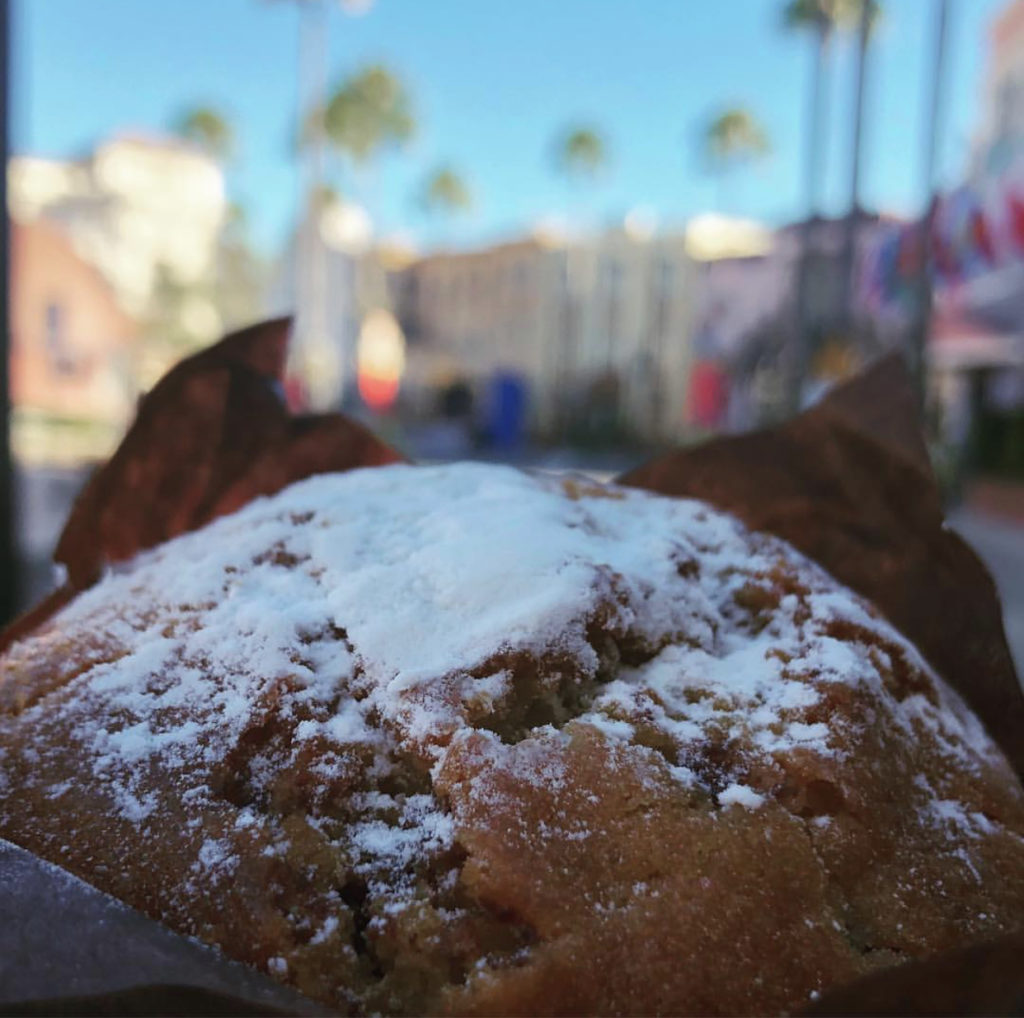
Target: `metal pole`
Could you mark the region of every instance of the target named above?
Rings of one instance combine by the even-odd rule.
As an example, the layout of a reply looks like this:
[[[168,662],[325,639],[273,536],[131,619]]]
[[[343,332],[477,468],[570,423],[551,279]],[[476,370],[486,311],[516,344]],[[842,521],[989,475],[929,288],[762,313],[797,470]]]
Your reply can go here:
[[[10,439],[10,381],[9,377],[10,355],[10,231],[7,195],[7,170],[9,151],[9,121],[11,72],[10,19],[9,0],[0,0],[0,116],[0,626],[13,618],[18,605],[18,584],[16,542],[14,515],[14,475]]]
[[[920,405],[923,410],[926,393],[926,345],[930,330],[933,302],[931,273],[933,258],[932,229],[937,200],[936,165],[945,105],[945,96],[949,0],[938,0],[938,9],[930,98],[929,121],[926,143],[923,188],[927,203],[919,224],[919,240],[920,262],[917,283],[917,318],[913,328],[909,347],[910,367]]]
[[[313,228],[311,232],[310,272],[310,338],[317,348],[317,355],[330,363],[332,359],[341,357],[333,347],[333,339],[330,335],[326,305],[326,249],[320,230],[324,210],[323,206],[325,179],[325,124],[324,117],[326,104],[328,51],[327,42],[328,18],[326,5],[321,0],[310,8],[311,35],[309,53],[312,91],[311,100],[312,108],[318,111],[319,118],[311,151],[311,173],[310,192],[313,202]],[[333,394],[331,401],[340,400],[340,390]],[[340,377],[340,362],[337,371]]]
[[[300,244],[296,296],[301,305],[296,349],[312,406],[320,410],[332,408],[339,395],[335,387],[339,382],[338,353],[332,344],[326,308],[326,252],[319,228],[322,219],[325,160],[324,116],[327,90],[327,41],[328,15],[325,0],[303,0],[300,6],[300,59],[299,112],[300,124],[309,129],[303,150],[303,193],[300,199]],[[313,119],[306,121],[307,114]]]

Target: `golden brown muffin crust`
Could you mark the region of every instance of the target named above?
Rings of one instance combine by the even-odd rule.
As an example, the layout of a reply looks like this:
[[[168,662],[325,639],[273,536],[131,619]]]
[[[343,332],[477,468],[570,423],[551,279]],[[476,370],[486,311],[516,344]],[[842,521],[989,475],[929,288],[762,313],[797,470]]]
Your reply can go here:
[[[1024,912],[1024,791],[975,718],[900,636],[870,608],[788,547],[702,505],[578,482],[563,484],[498,467],[391,468],[311,479],[145,555],[82,596],[0,659],[0,833],[185,933],[198,936],[345,1013],[764,1013],[796,1010],[819,992],[870,970],[1012,929]]]

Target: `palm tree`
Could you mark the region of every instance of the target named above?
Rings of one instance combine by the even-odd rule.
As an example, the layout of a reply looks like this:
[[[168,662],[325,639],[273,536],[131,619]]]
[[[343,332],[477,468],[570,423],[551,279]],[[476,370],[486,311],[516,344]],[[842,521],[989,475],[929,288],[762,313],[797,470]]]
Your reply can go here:
[[[793,412],[798,408],[803,380],[810,351],[805,307],[808,271],[812,242],[813,221],[820,211],[820,191],[824,162],[824,125],[827,105],[826,86],[826,70],[832,38],[837,31],[846,30],[859,25],[864,3],[869,5],[869,20],[877,6],[876,0],[788,0],[783,9],[783,25],[788,30],[810,33],[814,42],[815,60],[811,83],[809,124],[805,170],[806,220],[803,233],[802,252],[798,270],[796,301],[796,343],[788,373],[787,388],[788,409]]]
[[[328,144],[355,166],[364,166],[375,156],[387,148],[404,146],[412,137],[416,127],[409,96],[400,79],[383,65],[371,65],[342,81],[329,97],[321,115],[314,111],[310,129],[316,131],[318,120]]]
[[[573,182],[592,181],[608,164],[608,149],[603,135],[594,126],[578,125],[566,129],[556,141],[554,152],[556,169],[568,180]]]
[[[767,155],[771,149],[770,141],[764,129],[752,114],[743,108],[734,107],[725,110],[711,119],[705,127],[701,141],[705,160],[718,180],[721,189],[727,176],[741,166]],[[720,192],[718,205],[722,205]]]
[[[836,32],[854,29],[859,25],[863,4],[868,3],[870,23],[877,19],[878,7],[876,0],[788,0],[783,10],[783,23],[786,30],[811,33],[815,48],[815,62],[812,84],[806,172],[808,214],[814,216],[818,211],[819,188],[824,155],[823,138],[823,123],[827,113],[826,70],[831,42]]]
[[[319,380],[312,377],[316,372],[310,368],[311,359],[319,352],[322,362],[329,360],[325,303],[327,280],[326,253],[316,225],[328,199],[325,193],[325,145],[327,141],[323,120],[327,105],[330,9],[334,5],[327,0],[284,0],[293,4],[300,15],[296,128],[300,149],[298,250],[294,262],[294,286],[296,297],[304,289],[303,308],[297,319],[297,340],[292,347],[293,362],[321,406],[331,405],[344,386],[344,350],[337,353],[339,369],[335,380],[322,381],[332,372],[321,370]],[[338,5],[349,15],[361,15],[372,8],[374,0],[338,0]],[[307,217],[310,221],[305,228],[302,224]]]
[[[875,0],[858,0],[855,4],[855,22],[858,37],[854,112],[853,125],[850,193],[851,205],[856,208],[859,204],[859,184],[862,150],[864,95],[867,57],[870,41],[881,19],[881,7]]]
[[[424,212],[449,221],[471,210],[473,205],[473,195],[464,179],[450,166],[441,166],[428,175],[422,184],[418,202]]]
[[[302,140],[314,155],[313,183],[309,190],[308,201],[313,202],[324,181],[320,166],[320,154],[326,146],[339,156],[345,170],[364,174],[375,157],[387,149],[404,145],[413,135],[415,127],[409,96],[399,78],[383,65],[373,65],[360,70],[338,84],[325,100],[307,113]],[[333,348],[327,339],[328,329],[324,304],[327,283],[325,253],[316,227],[307,231],[305,261],[308,266],[306,284],[310,293],[308,319],[303,329],[305,345],[337,360],[336,380],[322,386],[325,392],[334,387],[343,392],[346,363],[346,350]],[[383,281],[362,279],[361,288],[384,292]],[[364,179],[361,198],[368,204]],[[318,208],[310,208],[314,221],[319,214]],[[326,395],[317,402],[327,404]]]
[[[421,205],[427,212],[436,212],[449,215],[455,215],[471,210],[473,203],[473,196],[468,186],[461,176],[451,166],[442,166],[431,173],[423,184],[420,200]]]
[[[871,37],[881,15],[879,6],[875,0],[868,2],[861,0],[857,14],[857,58],[855,68],[855,100],[852,126],[849,204],[844,233],[842,276],[842,314],[850,332],[854,323],[854,311],[852,298],[857,224],[861,213],[860,198],[860,172],[862,160],[864,97],[868,50]]]
[[[557,355],[556,377],[562,392],[560,419],[557,423],[561,439],[565,440],[570,429],[570,396],[573,385],[574,362],[582,331],[582,311],[579,290],[579,266],[572,243],[568,242],[565,252],[563,318]],[[555,139],[553,157],[555,169],[572,188],[593,183],[609,163],[608,147],[603,134],[595,126],[580,124],[567,127]]]
[[[214,160],[220,162],[226,161],[233,152],[235,141],[234,132],[230,124],[223,114],[215,108],[207,106],[196,106],[183,111],[175,121],[174,130],[177,135],[193,143]]]

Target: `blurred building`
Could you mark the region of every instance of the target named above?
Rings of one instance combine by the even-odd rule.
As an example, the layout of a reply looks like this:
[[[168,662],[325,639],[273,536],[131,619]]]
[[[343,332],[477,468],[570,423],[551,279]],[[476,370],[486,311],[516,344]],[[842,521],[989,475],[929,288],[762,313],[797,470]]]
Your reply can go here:
[[[938,437],[968,469],[1024,477],[1024,0],[1009,0],[990,25],[983,87],[971,163],[962,183],[940,198],[933,225],[935,307],[928,349],[931,389],[937,412]]]
[[[620,228],[593,237],[570,239],[537,235],[476,251],[435,253],[411,263],[401,284],[398,311],[408,343],[407,394],[418,410],[427,413],[439,392],[461,385],[485,403],[518,389],[523,408],[523,428],[536,435],[553,436],[575,427],[614,437],[677,438],[683,427],[691,331],[693,266],[682,236],[637,237]]]
[[[750,428],[782,412],[784,356],[802,320],[810,335],[811,377],[807,398],[902,338],[900,322],[875,319],[862,293],[848,286],[847,220],[817,220],[772,231],[757,223],[711,215],[695,218],[684,231],[666,234],[615,228],[584,239],[537,235],[475,251],[437,252],[412,262],[393,287],[396,308],[409,345],[403,396],[415,416],[427,417],[438,408],[438,395],[456,388],[487,408],[497,382],[515,380],[525,394],[526,426],[535,435],[612,439],[617,435],[647,441],[677,441],[695,433]],[[853,224],[853,263],[864,262],[888,220],[861,213]],[[805,237],[811,243],[802,295],[799,280]]]
[[[742,430],[754,423],[749,383],[741,377],[737,386],[737,366],[763,332],[781,317],[791,285],[791,260],[777,256],[775,234],[759,224],[708,213],[689,222],[686,234],[688,252],[697,264],[694,286],[693,366],[689,388],[687,414],[693,425],[702,430]]]
[[[991,24],[984,86],[974,153],[972,176],[975,180],[1000,176],[1019,161],[1024,160],[1024,0],[1010,0]]]
[[[104,142],[85,158],[73,162],[15,156],[8,171],[12,215],[21,220],[43,217],[60,224],[80,254],[99,269],[109,281],[119,301],[129,313],[143,313],[163,270],[185,285],[208,278],[214,264],[217,242],[226,212],[224,181],[219,165],[193,145],[177,139],[125,135]]]
[[[403,392],[414,414],[429,417],[443,392],[458,385],[480,394],[488,379],[499,371],[513,372],[535,387],[545,384],[546,356],[544,338],[557,328],[552,307],[553,274],[557,271],[554,254],[545,244],[531,238],[474,251],[432,253],[411,263],[396,282],[397,312],[409,348]]]
[[[12,234],[11,323],[11,358],[12,442],[14,454],[23,465],[62,465],[100,460],[110,454],[120,438],[133,410],[137,324],[120,306],[108,281],[76,252],[68,239],[52,224],[39,219],[31,223],[14,223]]]
[[[686,233],[636,233],[627,228],[610,230],[585,242],[567,247],[564,255],[561,299],[569,329],[576,327],[574,356],[569,358],[569,379],[583,384],[583,419],[596,415],[596,432],[608,427],[607,415],[616,413],[630,435],[650,441],[679,440],[688,429],[687,403],[693,351],[695,296],[695,262],[688,252]],[[556,403],[560,392],[552,391]]]
[[[695,364],[700,364],[699,377],[721,394],[714,399],[692,392],[697,425],[710,430],[746,430],[785,413],[785,372],[799,331],[803,328],[809,363],[804,395],[806,402],[880,352],[901,344],[905,322],[897,317],[888,319],[875,313],[869,284],[850,286],[850,258],[861,276],[880,237],[889,228],[890,218],[860,213],[855,220],[821,218],[789,224],[771,232],[748,223],[739,235],[729,223],[721,224],[731,242],[714,245],[696,240],[690,245],[699,263],[696,284]],[[846,247],[851,227],[852,253]]]
[[[1008,334],[1019,333],[1024,316],[1024,0],[1012,0],[1004,6],[990,27],[984,86],[980,107],[971,168],[964,183],[944,198],[938,218],[944,249],[950,251],[951,271],[938,281],[946,299],[955,301],[958,312],[965,312]]]
[[[162,350],[158,344],[148,344],[140,368],[142,385],[148,385],[186,348],[214,339],[222,327],[214,296],[218,265],[218,248],[227,208],[223,175],[218,164],[190,143],[172,138],[121,135],[104,142],[84,158],[72,161],[23,156],[12,158],[8,169],[10,211],[16,221],[27,223],[42,219],[59,227],[79,255],[103,275],[123,311],[150,326],[150,333],[160,333],[174,349]]]

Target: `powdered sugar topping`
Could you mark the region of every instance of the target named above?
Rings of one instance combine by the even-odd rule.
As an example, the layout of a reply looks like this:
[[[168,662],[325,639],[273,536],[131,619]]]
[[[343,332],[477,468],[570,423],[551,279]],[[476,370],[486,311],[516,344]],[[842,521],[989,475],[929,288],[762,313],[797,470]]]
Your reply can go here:
[[[264,823],[258,804],[276,795],[284,772],[315,777],[304,808],[316,824],[357,775],[364,792],[346,798],[346,840],[353,868],[372,884],[376,874],[401,872],[410,859],[444,852],[453,840],[453,822],[428,786],[455,740],[475,731],[495,740],[524,741],[567,726],[587,725],[613,743],[659,747],[670,773],[684,785],[705,781],[694,761],[714,742],[733,745],[747,763],[795,752],[829,758],[837,753],[833,729],[814,714],[831,683],[870,689],[901,728],[926,727],[950,755],[976,766],[996,753],[978,724],[897,633],[862,602],[780,541],[747,532],[737,521],[701,503],[529,475],[503,466],[461,465],[440,467],[394,466],[312,478],[140,557],[76,599],[54,622],[67,633],[80,626],[101,632],[106,655],[30,709],[45,724],[64,711],[75,713],[83,761],[132,821],[142,824],[157,806],[145,783],[152,764],[179,781],[181,799],[207,800],[211,774],[272,721],[282,732],[250,751],[236,829],[246,832]],[[766,797],[729,772],[713,791],[719,805],[760,809]],[[925,690],[900,698],[886,688],[887,654],[903,655]],[[396,790],[385,787],[398,759],[411,755],[423,763],[423,785]],[[230,844],[208,838],[195,856],[198,869],[225,870],[233,859]],[[848,633],[881,636],[885,650]]]

